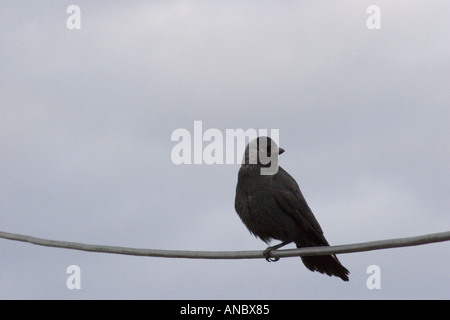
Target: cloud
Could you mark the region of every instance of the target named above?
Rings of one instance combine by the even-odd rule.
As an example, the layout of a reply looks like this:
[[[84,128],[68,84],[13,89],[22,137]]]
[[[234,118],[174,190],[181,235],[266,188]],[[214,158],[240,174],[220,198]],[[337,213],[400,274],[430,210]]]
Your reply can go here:
[[[53,3],[26,5],[2,3],[0,13],[2,49],[0,53],[0,205],[2,230],[62,240],[160,249],[227,250],[263,249],[265,245],[247,232],[234,211],[234,193],[239,165],[175,165],[170,161],[172,131],[182,127],[192,131],[194,120],[201,120],[205,129],[280,129],[280,146],[286,149],[279,162],[297,181],[332,245],[437,232],[448,229],[449,124],[448,89],[449,52],[447,6],[441,2],[381,2],[381,30],[366,29],[366,4],[270,2],[266,1],[226,2],[173,1],[161,3],[143,1],[96,3],[81,1],[81,30],[66,29],[66,5]],[[307,271],[298,259],[285,259],[273,265],[260,261],[195,261],[111,256],[37,247],[1,240],[5,258],[0,263],[0,297],[5,298],[260,298],[264,299],[329,298],[445,298],[448,263],[445,244],[342,256],[341,261],[352,271],[351,283],[345,287],[329,278]],[[382,271],[382,288],[377,294],[365,288],[366,269],[369,264],[379,264]],[[82,290],[78,292],[65,288],[67,265],[78,264],[82,272]],[[414,278],[414,287],[428,290],[411,290],[410,279]],[[299,287],[314,288],[308,293]]]

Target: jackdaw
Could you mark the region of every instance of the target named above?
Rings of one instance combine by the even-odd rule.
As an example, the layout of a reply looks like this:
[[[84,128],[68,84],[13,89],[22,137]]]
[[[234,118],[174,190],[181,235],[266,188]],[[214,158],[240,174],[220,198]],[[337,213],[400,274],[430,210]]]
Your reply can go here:
[[[274,238],[283,242],[278,245],[267,248],[264,252],[265,258],[269,261],[271,251],[293,242],[296,244],[297,248],[321,246],[329,246],[321,228],[304,198],[296,181],[282,168],[278,166],[278,155],[283,153],[284,149],[278,147],[274,141],[267,137],[258,137],[247,145],[238,177],[235,201],[235,208],[242,221],[251,233],[268,244]],[[321,255],[319,256],[305,256],[301,257],[304,264],[309,270],[338,277],[345,281],[349,280],[349,272],[339,261],[335,255]],[[270,167],[272,168],[272,172],[263,172]],[[272,166],[275,160],[276,167]]]

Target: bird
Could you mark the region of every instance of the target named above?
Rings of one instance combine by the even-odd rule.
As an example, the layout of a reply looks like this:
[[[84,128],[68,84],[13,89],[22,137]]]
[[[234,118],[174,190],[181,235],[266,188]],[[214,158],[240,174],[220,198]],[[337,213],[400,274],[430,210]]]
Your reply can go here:
[[[270,259],[270,252],[293,242],[298,248],[329,246],[322,229],[305,199],[295,179],[278,164],[278,156],[286,151],[278,146],[270,137],[259,136],[247,145],[239,171],[235,199],[235,209],[238,215],[251,234],[268,244],[273,240],[283,241],[278,245],[268,247],[264,252],[264,257],[269,261],[277,261]],[[349,271],[343,266],[335,255],[300,256],[303,264],[311,271],[341,278],[344,281],[349,281]],[[268,170],[274,163],[278,166],[269,174],[263,174],[264,169]]]

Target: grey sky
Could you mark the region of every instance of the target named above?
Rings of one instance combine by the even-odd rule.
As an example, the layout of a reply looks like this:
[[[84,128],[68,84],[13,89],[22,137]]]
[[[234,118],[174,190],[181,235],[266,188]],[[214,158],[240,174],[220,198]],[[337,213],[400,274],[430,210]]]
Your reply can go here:
[[[280,144],[286,151],[280,158],[280,165],[296,179],[331,245],[411,236],[450,230],[449,208],[450,174],[450,39],[447,1],[317,1],[139,1],[77,2],[43,1],[25,4],[0,0],[0,230],[60,240],[146,248],[204,250],[264,250],[265,244],[250,235],[234,211],[234,195],[239,165],[174,165],[169,157],[175,143],[169,139],[176,128],[193,130],[194,120],[201,120],[205,129],[279,129]],[[349,283],[308,271],[296,257],[269,264],[262,260],[220,261],[159,259],[88,253],[34,246],[0,239],[0,298],[54,298],[73,299],[114,298],[173,299],[450,298],[449,243],[338,256],[351,273]],[[72,264],[81,266],[81,290],[66,289],[66,267]],[[381,7],[381,30],[368,30],[366,8],[373,3]],[[68,30],[66,7],[76,3],[81,9],[81,30]],[[380,265],[382,289],[367,290],[367,266]]]

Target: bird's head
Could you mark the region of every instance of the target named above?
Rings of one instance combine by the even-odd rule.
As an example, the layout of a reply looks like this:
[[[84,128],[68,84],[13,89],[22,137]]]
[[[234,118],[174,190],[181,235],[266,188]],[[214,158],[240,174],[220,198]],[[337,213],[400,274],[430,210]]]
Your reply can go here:
[[[242,165],[254,164],[260,166],[262,175],[272,175],[278,172],[278,156],[284,152],[285,150],[281,148],[270,138],[265,136],[261,136],[251,141],[247,146],[243,158]]]

